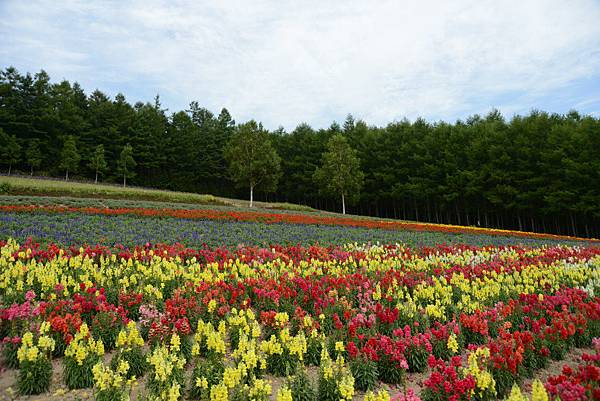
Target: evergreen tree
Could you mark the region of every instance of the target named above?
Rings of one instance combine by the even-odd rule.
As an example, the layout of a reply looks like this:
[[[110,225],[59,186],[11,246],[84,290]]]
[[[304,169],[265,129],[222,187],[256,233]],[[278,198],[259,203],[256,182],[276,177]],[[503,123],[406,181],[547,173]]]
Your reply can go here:
[[[61,159],[60,168],[66,171],[65,178],[68,182],[69,176],[69,171],[73,172],[77,172],[79,164],[81,157],[77,150],[75,139],[73,136],[68,136],[65,140],[63,148],[61,154]]]
[[[31,166],[30,175],[33,176],[34,168],[39,168],[42,162],[42,156],[41,152],[39,148],[39,139],[33,139],[29,141],[29,145],[26,151],[26,155],[27,163]]]
[[[270,142],[267,132],[253,120],[239,126],[229,142],[225,150],[225,157],[229,164],[229,172],[234,182],[239,186],[249,188],[250,192],[250,207],[253,207],[253,200],[254,190],[259,188],[265,191],[275,191],[280,175],[280,158]]]
[[[360,170],[359,160],[356,155],[356,151],[351,148],[344,136],[337,134],[330,139],[327,145],[327,150],[322,157],[322,166],[317,169],[314,174],[315,182],[319,184],[324,192],[341,196],[342,206],[342,213],[346,214],[346,198],[352,201],[356,200],[363,183],[364,175]]]
[[[95,183],[99,182],[98,181],[98,175],[104,173],[107,168],[107,163],[105,159],[105,152],[104,147],[101,143],[100,145],[96,146],[95,150],[92,156],[88,165],[89,168],[95,171]]]
[[[131,178],[135,176],[135,172],[132,170],[136,167],[136,163],[133,157],[133,149],[131,145],[127,143],[121,151],[117,169],[119,173],[123,178],[123,186],[126,187],[127,178]]]
[[[0,154],[2,163],[8,165],[8,175],[10,175],[12,170],[12,166],[19,161],[20,157],[21,146],[19,144],[15,135],[10,135],[6,134],[2,128],[0,128],[0,143],[1,141]]]

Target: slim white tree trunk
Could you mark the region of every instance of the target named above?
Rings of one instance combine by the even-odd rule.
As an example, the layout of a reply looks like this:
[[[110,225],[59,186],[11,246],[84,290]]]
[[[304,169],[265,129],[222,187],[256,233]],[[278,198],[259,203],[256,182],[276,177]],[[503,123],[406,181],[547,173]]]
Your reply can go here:
[[[346,212],[345,203],[345,198],[343,192],[342,195],[342,212],[345,216]]]
[[[68,174],[69,172],[67,168],[66,173],[65,180],[68,181]]]
[[[95,184],[97,184],[98,180],[98,171],[96,171],[95,178]]]
[[[11,175],[12,163],[9,163],[9,168],[8,173],[9,177]]]
[[[31,166],[30,176],[33,176],[33,172],[34,170],[33,166]]]
[[[253,206],[253,185],[251,185],[250,188],[250,203],[249,207],[252,208]]]
[[[123,182],[123,187],[126,187],[126,176],[124,173]]]

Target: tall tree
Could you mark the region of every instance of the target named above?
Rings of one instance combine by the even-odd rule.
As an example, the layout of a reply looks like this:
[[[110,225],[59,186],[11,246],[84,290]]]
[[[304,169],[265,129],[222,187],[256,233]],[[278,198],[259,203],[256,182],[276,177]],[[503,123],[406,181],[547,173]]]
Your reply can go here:
[[[314,174],[314,179],[321,187],[324,192],[341,196],[342,206],[342,213],[346,214],[346,197],[351,201],[356,200],[363,183],[364,175],[360,169],[360,163],[355,150],[352,149],[343,135],[335,134],[329,141],[327,145],[327,150],[322,157],[322,166],[317,169]]]
[[[68,136],[65,140],[63,148],[61,154],[61,159],[60,168],[66,171],[65,176],[65,180],[69,180],[69,171],[76,172],[78,169],[81,157],[77,149],[75,139],[73,136]]]
[[[259,188],[265,191],[275,191],[280,175],[280,158],[270,142],[268,135],[261,125],[253,120],[239,126],[229,142],[225,150],[225,157],[229,164],[229,172],[234,182],[239,186],[249,188],[250,192],[250,207],[253,207],[254,190]]]
[[[133,157],[133,149],[131,145],[127,143],[124,147],[120,154],[117,168],[119,173],[123,178],[123,186],[126,187],[127,178],[131,178],[135,176],[135,172],[132,170],[136,167],[136,163]]]
[[[107,163],[105,159],[105,153],[104,146],[101,144],[97,145],[88,165],[89,168],[95,171],[95,183],[99,182],[98,181],[98,174],[102,174],[106,171],[107,167]]]
[[[39,140],[36,138],[29,141],[28,149],[27,147],[26,152],[26,156],[27,162],[30,166],[31,170],[30,171],[30,175],[33,176],[34,168],[38,168],[41,164],[43,158],[39,146]]]
[[[0,128],[0,141],[2,144],[0,148],[0,154],[2,163],[8,165],[8,175],[11,175],[12,165],[19,161],[20,155],[21,147],[17,141],[15,135],[10,135],[6,134],[2,128]]]

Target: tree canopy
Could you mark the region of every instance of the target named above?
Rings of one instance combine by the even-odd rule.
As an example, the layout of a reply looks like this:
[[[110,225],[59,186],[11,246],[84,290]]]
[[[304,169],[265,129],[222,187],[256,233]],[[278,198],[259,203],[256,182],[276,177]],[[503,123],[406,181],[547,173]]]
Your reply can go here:
[[[339,210],[340,194],[325,190],[314,181],[315,171],[321,166],[331,138],[339,134],[355,152],[364,183],[354,204],[346,205],[350,213],[402,219],[600,237],[600,118],[574,112],[554,114],[537,111],[508,118],[493,110],[486,115],[476,115],[453,122],[429,122],[423,119],[395,121],[383,126],[373,126],[358,118],[349,115],[344,121],[319,128],[302,123],[290,132],[280,129],[268,131],[258,122],[237,122],[227,109],[209,111],[196,100],[185,110],[167,111],[157,96],[149,102],[130,104],[122,93],[111,96],[99,90],[87,93],[76,82],[62,81],[53,83],[45,72],[23,74],[10,67],[0,71],[0,167],[3,172],[32,172],[28,150],[36,140],[41,152],[41,163],[34,168],[39,175],[66,176],[63,145],[69,137],[79,158],[70,156],[69,175],[94,180],[97,168],[90,161],[99,145],[103,146],[107,168],[101,175],[102,181],[236,197],[249,197],[251,171],[268,171],[253,189],[253,199],[299,203],[326,210]],[[129,142],[135,166],[129,165],[125,176],[120,162],[123,149]],[[242,160],[245,150],[256,149],[253,158]],[[280,166],[274,170],[264,166]]]
[[[322,166],[316,169],[314,174],[314,178],[316,182],[322,189],[327,194],[341,197],[342,209],[342,213],[346,215],[346,199],[351,200],[353,202],[358,201],[360,188],[362,187],[364,175],[360,169],[360,163],[355,150],[351,148],[346,139],[342,134],[336,134],[327,142],[327,151],[323,154],[322,161]]]
[[[104,145],[100,144],[101,145],[97,145],[91,157],[89,162],[88,167],[95,171],[95,183],[99,182],[98,181],[98,176],[106,171],[107,167],[107,163],[105,159],[105,154]]]
[[[135,176],[134,168],[137,164],[133,157],[134,153],[132,146],[128,142],[123,148],[120,154],[119,159],[117,165],[117,170],[123,178],[123,186],[125,187],[127,183],[127,178],[131,178]]]
[[[61,157],[60,168],[66,171],[65,180],[69,180],[69,171],[74,172],[78,170],[81,157],[77,149],[75,139],[73,136],[67,136],[64,142],[63,148],[61,152]]]
[[[254,121],[251,121],[239,126],[227,144],[224,155],[229,164],[229,172],[232,179],[238,186],[249,188],[250,194],[250,207],[253,207],[253,197],[255,189],[260,189],[266,192],[270,192],[275,191],[280,175],[280,159],[272,145],[267,132],[262,126]]]

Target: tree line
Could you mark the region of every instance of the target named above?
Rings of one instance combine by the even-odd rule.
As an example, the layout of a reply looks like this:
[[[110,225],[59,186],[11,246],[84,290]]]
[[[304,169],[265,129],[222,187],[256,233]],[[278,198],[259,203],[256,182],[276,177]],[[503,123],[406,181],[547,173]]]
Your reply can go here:
[[[7,172],[16,170],[51,176],[67,176],[174,190],[304,204],[321,209],[339,211],[347,207],[356,214],[424,221],[600,237],[600,119],[573,111],[563,115],[535,111],[507,119],[494,109],[485,116],[475,115],[455,123],[400,120],[381,126],[372,126],[349,115],[341,125],[335,122],[328,127],[317,129],[303,123],[288,133],[282,128],[269,131],[256,121],[236,123],[225,107],[217,115],[193,101],[187,110],[169,112],[162,107],[158,95],[153,102],[129,104],[121,93],[112,98],[98,89],[87,95],[79,85],[65,80],[54,84],[45,72],[22,74],[11,66],[0,72],[0,162]]]

